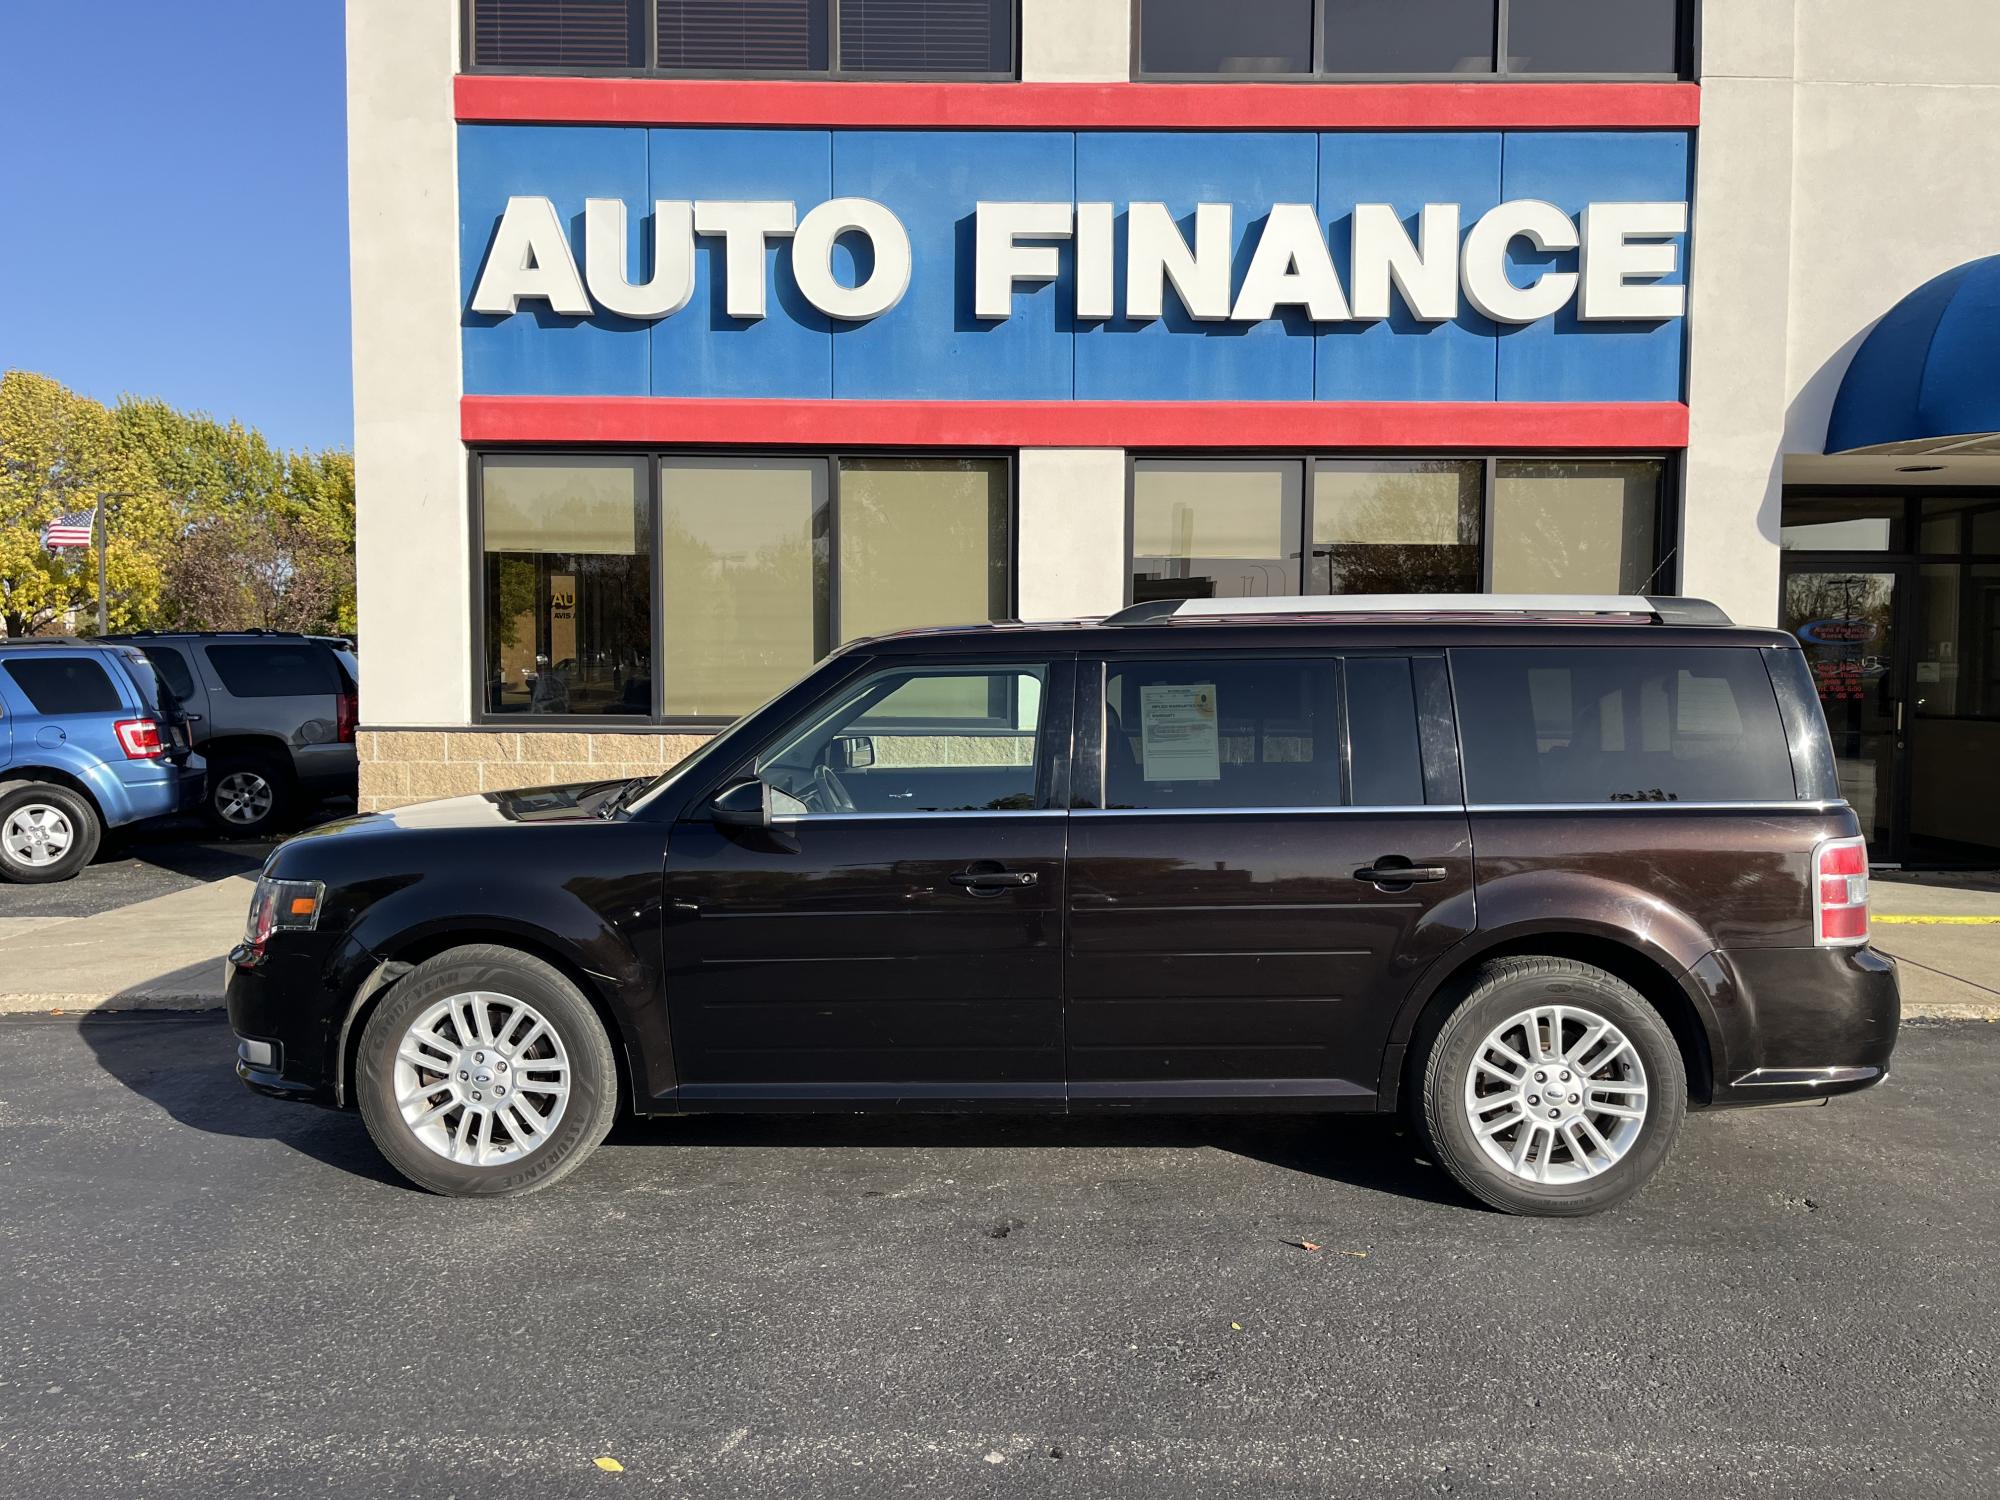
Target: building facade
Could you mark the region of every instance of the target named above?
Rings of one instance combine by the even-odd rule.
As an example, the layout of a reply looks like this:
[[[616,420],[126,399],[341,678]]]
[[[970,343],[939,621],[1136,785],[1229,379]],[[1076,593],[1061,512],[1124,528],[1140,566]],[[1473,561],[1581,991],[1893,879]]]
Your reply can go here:
[[[1784,621],[1807,641],[1877,858],[1963,858],[2000,843],[2000,805],[1974,779],[1999,713],[1999,534],[1982,560],[2000,459],[1938,433],[1864,431],[1866,452],[1827,451],[1842,382],[1862,340],[1924,282],[2000,247],[2000,203],[1953,189],[1967,143],[2000,133],[2000,19],[1955,0],[1909,15],[1865,0],[1779,0],[1698,11],[1686,0],[665,0],[349,0],[348,43],[365,806],[660,767],[851,639],[915,624],[1099,615],[1144,598],[1329,592],[1546,591],[1701,593],[1744,622]]]

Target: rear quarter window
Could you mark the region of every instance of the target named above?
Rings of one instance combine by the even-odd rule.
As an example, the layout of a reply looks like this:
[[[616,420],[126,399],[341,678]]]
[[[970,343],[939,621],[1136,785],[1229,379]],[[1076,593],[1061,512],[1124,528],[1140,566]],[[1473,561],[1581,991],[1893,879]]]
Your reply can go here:
[[[116,711],[125,707],[114,684],[100,663],[86,656],[8,660],[1,666],[39,714],[63,714]]]
[[[1532,804],[1661,801],[1706,802],[1788,802],[1798,797],[1789,747],[1771,678],[1757,648],[1605,648],[1560,649],[1462,648],[1450,653],[1468,797],[1474,804]]]
[[[279,697],[333,694],[341,691],[340,675],[329,650],[312,643],[211,644],[205,647],[210,663],[225,688],[236,697]]]
[[[194,685],[187,661],[178,648],[148,644],[140,649],[159,676],[180,700],[184,702],[194,697]]]

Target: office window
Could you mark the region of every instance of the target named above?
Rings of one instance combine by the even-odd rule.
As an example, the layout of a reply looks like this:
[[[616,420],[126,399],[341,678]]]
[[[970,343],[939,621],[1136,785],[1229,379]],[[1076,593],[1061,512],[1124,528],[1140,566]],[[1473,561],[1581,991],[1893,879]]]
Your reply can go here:
[[[489,455],[481,461],[484,533],[482,711],[491,715],[659,715],[668,720],[728,721],[768,700],[842,642],[914,627],[981,623],[1013,614],[1013,509],[1010,466],[1004,458],[717,454],[633,455]],[[660,556],[654,558],[651,486],[657,472]],[[963,708],[945,687],[933,686],[941,715]]]
[[[1790,751],[1763,653],[1751,648],[1592,648],[1575,650],[1466,648],[1450,652],[1468,797],[1475,804],[1525,804],[1657,801],[1719,802],[1790,801],[1796,796]]]
[[[1655,580],[1658,519],[1663,466],[1658,460],[1509,460],[1497,463],[1493,504],[1493,559],[1491,588],[1496,592],[1645,593]]]
[[[1139,15],[1138,74],[1143,77],[1198,78],[1349,76],[1451,77],[1464,75],[1539,76],[1577,74],[1590,76],[1677,75],[1681,62],[1684,7],[1676,0],[1226,0],[1134,0]]]
[[[490,456],[483,462],[481,490],[485,654],[482,701],[489,714],[566,715],[648,715],[652,712],[651,529],[647,464],[643,458],[579,455],[540,457]]]
[[[1133,474],[1133,602],[1172,598],[1253,597],[1299,593],[1303,503],[1303,466],[1299,460],[1209,460],[1160,459],[1138,461]]]
[[[658,55],[661,68],[711,71],[818,71],[830,65],[826,0],[658,0]]]
[[[1114,662],[1107,671],[1104,711],[1104,807],[1111,809],[1324,807],[1341,804],[1337,662],[1329,658],[1211,658]]]
[[[1321,459],[1313,467],[1311,593],[1477,592],[1480,573],[1479,550],[1484,466],[1480,461],[1436,460]]]
[[[1247,75],[1309,73],[1313,66],[1314,0],[1236,0],[1222,5],[1213,0],[1142,0],[1141,63],[1143,72],[1169,74]]]
[[[1366,73],[1390,74],[1485,73],[1493,70],[1495,15],[1492,0],[1325,0],[1323,71],[1333,74]]]
[[[763,702],[794,680],[827,650],[829,487],[824,459],[688,457],[663,460],[661,482],[665,713],[671,717],[734,717]]]
[[[1657,0],[1509,0],[1507,15],[1508,70],[1521,74],[1673,74],[1678,64],[1679,19],[1674,5]]]
[[[471,13],[473,61],[482,68],[628,69],[644,67],[645,0],[474,0]]]
[[[1013,71],[1012,0],[838,0],[839,65],[843,71],[926,75],[962,73],[1004,73]]]

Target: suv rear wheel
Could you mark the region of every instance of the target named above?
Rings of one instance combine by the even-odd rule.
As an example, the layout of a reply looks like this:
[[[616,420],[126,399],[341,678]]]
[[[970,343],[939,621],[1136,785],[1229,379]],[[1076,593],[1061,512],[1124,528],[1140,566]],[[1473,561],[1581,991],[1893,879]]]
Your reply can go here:
[[[360,1043],[356,1083],[361,1111],[371,1136],[390,1164],[423,1188],[449,1196],[516,1196],[547,1186],[572,1171],[607,1134],[617,1105],[617,1071],[605,1029],[587,1000],[562,973],[539,959],[505,947],[468,944],[422,962],[400,981],[371,1016]]]
[[[1478,969],[1470,990],[1447,1018],[1428,1051],[1416,1106],[1418,1129],[1434,1157],[1464,1189],[1490,1206],[1520,1215],[1575,1216],[1597,1212],[1630,1198],[1648,1181],[1670,1151],[1685,1113],[1687,1080],[1678,1047],[1661,1017],[1635,989],[1607,971],[1573,960],[1549,957],[1515,957],[1492,961]]]
[[[0,876],[17,883],[49,883],[69,879],[89,863],[101,841],[104,826],[94,806],[82,794],[53,783],[13,781],[0,783]]]
[[[279,825],[292,799],[289,779],[276,757],[254,752],[226,752],[212,760],[208,776],[205,809],[212,823],[227,832],[248,836],[262,835]]]

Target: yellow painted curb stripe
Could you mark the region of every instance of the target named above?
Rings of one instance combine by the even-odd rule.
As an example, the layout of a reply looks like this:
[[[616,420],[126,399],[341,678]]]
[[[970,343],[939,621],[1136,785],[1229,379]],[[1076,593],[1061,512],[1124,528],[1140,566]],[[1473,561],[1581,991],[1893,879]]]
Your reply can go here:
[[[1872,914],[1871,921],[1876,924],[1971,925],[2000,925],[2000,915],[1922,915],[1900,914]]]

